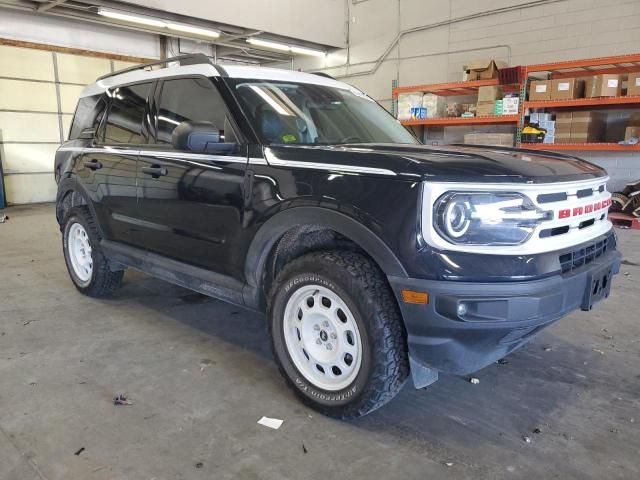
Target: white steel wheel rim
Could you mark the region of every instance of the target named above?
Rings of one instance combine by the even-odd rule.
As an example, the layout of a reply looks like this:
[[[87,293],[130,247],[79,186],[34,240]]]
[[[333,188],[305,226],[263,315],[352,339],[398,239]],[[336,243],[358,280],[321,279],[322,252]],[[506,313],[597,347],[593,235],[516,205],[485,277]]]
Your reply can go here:
[[[297,370],[310,382],[318,388],[329,391],[337,391],[348,387],[358,375],[362,360],[362,343],[360,333],[353,314],[342,299],[334,292],[319,285],[307,285],[296,290],[289,299],[285,308],[283,325],[285,343],[290,356]]]
[[[88,282],[92,279],[93,265],[92,250],[88,234],[83,226],[78,223],[74,223],[69,229],[67,241],[67,249],[71,265],[75,274],[81,282]]]

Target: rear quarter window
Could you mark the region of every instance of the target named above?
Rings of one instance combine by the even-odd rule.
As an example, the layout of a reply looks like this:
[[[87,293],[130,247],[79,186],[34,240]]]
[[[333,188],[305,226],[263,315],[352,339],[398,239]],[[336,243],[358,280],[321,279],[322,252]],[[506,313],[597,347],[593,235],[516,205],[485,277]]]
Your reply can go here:
[[[103,95],[93,95],[95,96],[84,97],[80,98],[77,105],[69,135],[69,141],[78,138],[82,130],[89,128],[97,129],[104,114],[106,103]]]

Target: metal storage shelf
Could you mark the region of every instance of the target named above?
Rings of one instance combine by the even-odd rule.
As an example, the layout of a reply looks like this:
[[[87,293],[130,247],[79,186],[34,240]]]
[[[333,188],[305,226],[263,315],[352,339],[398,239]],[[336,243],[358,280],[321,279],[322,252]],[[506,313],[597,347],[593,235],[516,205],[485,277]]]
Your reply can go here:
[[[458,117],[436,118],[425,119],[407,120],[401,121],[401,125],[412,126],[454,126],[475,125],[498,124],[511,123],[516,124],[519,120],[519,115],[504,115],[502,116],[490,116],[468,117]]]
[[[617,106],[624,109],[640,105],[640,96],[624,97],[608,97],[581,99],[538,101],[524,101],[529,78],[533,73],[543,73],[555,79],[610,73],[616,74],[640,71],[640,54],[614,56],[546,63],[525,66],[524,80],[520,84],[503,85],[503,89],[507,91],[520,92],[521,103],[519,115],[494,116],[461,118],[457,117],[401,121],[404,126],[455,126],[505,124],[512,123],[516,125],[516,139],[520,139],[519,133],[524,125],[525,110],[530,108],[565,109],[591,107],[596,109]],[[393,89],[393,98],[402,93],[434,93],[442,96],[469,95],[477,94],[478,87],[499,85],[498,79],[472,81],[398,87]],[[534,144],[522,144],[517,141],[516,146],[536,150],[572,150],[595,151],[640,151],[640,145],[622,145],[615,143]]]

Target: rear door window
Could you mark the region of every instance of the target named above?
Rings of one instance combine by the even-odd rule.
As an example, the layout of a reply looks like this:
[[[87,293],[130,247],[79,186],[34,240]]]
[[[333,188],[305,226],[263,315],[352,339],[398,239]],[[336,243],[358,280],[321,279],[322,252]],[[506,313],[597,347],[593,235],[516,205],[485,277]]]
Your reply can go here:
[[[157,138],[157,144],[170,144],[173,131],[182,121],[207,121],[212,123],[215,128],[219,129],[222,136],[224,135],[226,111],[224,101],[210,79],[202,78],[183,78],[163,81],[160,101],[157,108],[156,120]]]
[[[147,144],[149,136],[149,127],[146,118],[148,97],[151,90],[152,82],[118,87],[111,91],[111,106],[108,113],[104,133],[104,144]]]

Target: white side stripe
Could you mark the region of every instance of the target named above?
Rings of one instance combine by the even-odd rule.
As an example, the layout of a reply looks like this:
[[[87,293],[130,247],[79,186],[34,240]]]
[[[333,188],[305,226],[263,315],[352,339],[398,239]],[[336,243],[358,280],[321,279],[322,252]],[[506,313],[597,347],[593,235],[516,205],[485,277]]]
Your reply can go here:
[[[269,165],[297,168],[301,168],[321,170],[326,170],[339,172],[358,173],[393,176],[398,175],[391,170],[371,167],[361,167],[353,165],[348,165],[325,163],[318,163],[301,161],[277,159],[268,148],[265,151],[265,157]]]

